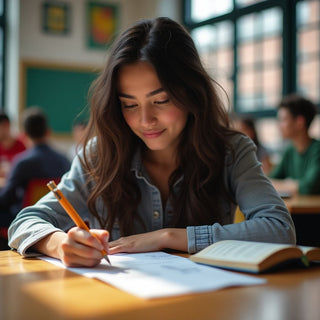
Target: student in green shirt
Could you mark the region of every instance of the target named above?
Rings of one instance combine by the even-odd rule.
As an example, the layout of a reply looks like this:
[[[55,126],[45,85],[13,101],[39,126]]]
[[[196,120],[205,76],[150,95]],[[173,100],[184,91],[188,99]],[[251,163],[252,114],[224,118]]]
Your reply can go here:
[[[278,113],[279,127],[283,138],[291,141],[290,145],[286,149],[278,166],[276,166],[270,175],[273,184],[280,194],[285,193],[293,194],[297,193],[302,194],[320,194],[320,141],[312,138],[309,134],[309,128],[316,114],[316,106],[310,101],[301,96],[295,94],[291,94],[283,98],[278,108]]]

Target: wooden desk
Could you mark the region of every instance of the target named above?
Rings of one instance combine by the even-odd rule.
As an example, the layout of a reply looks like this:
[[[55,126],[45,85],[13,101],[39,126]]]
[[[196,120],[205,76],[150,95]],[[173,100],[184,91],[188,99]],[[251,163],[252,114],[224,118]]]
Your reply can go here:
[[[288,199],[284,199],[284,201],[289,210],[291,214],[320,214],[320,195],[297,195],[293,197]]]
[[[64,319],[72,320],[79,319],[88,319],[92,320],[105,319],[155,320],[202,319],[244,320],[253,319],[292,320],[296,319],[313,320],[320,320],[320,266],[304,269],[293,269],[282,271],[262,276],[268,279],[268,283],[264,285],[229,288],[211,292],[151,300],[143,300],[119,290],[97,280],[86,278],[38,259],[23,259],[17,253],[9,251],[0,251],[0,320],[35,319],[55,320]]]
[[[293,197],[288,199],[283,199],[288,208],[291,214],[296,228],[297,240],[297,244],[301,245],[314,246],[320,246],[320,235],[319,231],[320,221],[320,195],[297,195]]]

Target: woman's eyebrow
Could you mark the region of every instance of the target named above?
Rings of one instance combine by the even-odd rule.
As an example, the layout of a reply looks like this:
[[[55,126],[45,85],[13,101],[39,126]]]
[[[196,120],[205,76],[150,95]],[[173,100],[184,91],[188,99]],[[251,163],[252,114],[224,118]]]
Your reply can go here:
[[[118,97],[129,98],[130,99],[134,99],[135,97],[134,96],[123,93],[118,93]]]
[[[164,89],[163,88],[159,88],[157,89],[153,91],[152,91],[145,96],[150,97],[164,91]]]
[[[164,89],[163,88],[159,88],[155,90],[154,90],[147,94],[146,93],[146,97],[150,97],[155,95],[159,93],[164,91]],[[124,98],[135,99],[135,96],[126,94],[124,93],[119,92],[118,95],[120,97]]]

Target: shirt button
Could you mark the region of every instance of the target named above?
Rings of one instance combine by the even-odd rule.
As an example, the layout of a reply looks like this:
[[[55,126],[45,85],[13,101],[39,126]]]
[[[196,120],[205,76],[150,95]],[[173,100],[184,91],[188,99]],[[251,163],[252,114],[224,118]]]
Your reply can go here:
[[[153,214],[154,219],[158,219],[160,215],[159,211],[154,211]]]

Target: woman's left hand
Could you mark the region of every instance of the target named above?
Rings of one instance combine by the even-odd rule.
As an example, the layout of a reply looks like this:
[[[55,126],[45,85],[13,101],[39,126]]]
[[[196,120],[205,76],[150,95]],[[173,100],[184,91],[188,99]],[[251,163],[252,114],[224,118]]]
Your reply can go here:
[[[113,254],[123,252],[131,253],[136,252],[145,252],[156,251],[161,250],[166,248],[171,249],[182,251],[188,251],[187,237],[187,233],[186,229],[175,229],[161,229],[156,231],[140,234],[120,238],[117,240],[109,242],[109,254]]]

